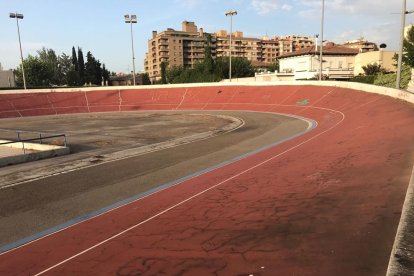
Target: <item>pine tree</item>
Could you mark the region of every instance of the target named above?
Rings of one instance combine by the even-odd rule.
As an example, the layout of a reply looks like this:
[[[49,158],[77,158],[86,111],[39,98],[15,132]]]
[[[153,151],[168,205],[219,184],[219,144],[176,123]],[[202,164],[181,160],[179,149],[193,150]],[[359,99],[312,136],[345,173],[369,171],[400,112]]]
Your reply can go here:
[[[105,64],[103,64],[102,67],[102,75],[104,83],[105,86],[107,82],[108,83],[109,83],[110,73],[106,68]]]
[[[204,62],[203,60],[204,66],[204,73],[209,74],[213,73],[214,67],[214,61],[212,57],[212,48],[211,50],[212,39],[210,34],[206,34],[206,44],[204,54]]]
[[[78,48],[78,62],[79,74],[81,85],[84,85],[85,81],[85,65],[83,55],[82,49],[79,46]]]
[[[95,71],[96,83],[94,84],[98,85],[102,85],[103,71],[101,67],[101,64],[99,60],[95,60]]]
[[[75,71],[79,71],[78,61],[75,48],[73,45],[72,50],[72,64],[74,67]]]

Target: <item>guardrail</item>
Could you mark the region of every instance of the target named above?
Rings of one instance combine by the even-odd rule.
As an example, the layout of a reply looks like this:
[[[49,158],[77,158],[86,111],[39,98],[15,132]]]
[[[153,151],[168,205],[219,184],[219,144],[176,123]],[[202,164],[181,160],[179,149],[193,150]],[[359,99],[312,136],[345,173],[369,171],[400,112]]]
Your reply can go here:
[[[11,144],[22,143],[22,149],[24,154],[26,154],[26,150],[25,143],[38,141],[41,144],[43,144],[45,140],[55,138],[63,137],[63,142],[65,147],[67,147],[67,143],[66,134],[49,134],[38,132],[26,131],[18,130],[16,131],[15,132],[17,137],[17,141],[2,142],[1,141],[0,146],[5,145]],[[21,139],[21,137],[23,133],[29,133],[38,135],[39,136],[35,138],[25,139]],[[11,131],[9,130],[5,130],[9,132]]]

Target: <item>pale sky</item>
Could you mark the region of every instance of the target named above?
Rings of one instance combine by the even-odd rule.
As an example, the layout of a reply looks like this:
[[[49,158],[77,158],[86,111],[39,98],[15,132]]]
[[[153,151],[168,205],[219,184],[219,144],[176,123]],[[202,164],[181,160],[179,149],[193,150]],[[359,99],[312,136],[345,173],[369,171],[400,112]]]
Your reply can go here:
[[[70,55],[72,46],[81,46],[84,53],[91,51],[97,59],[104,63],[109,70],[117,72],[129,72],[132,68],[130,28],[123,20],[124,14],[136,14],[139,22],[133,26],[137,72],[143,69],[144,56],[147,49],[147,42],[151,35],[152,30],[162,31],[169,27],[180,30],[182,20],[193,21],[207,32],[212,32],[229,28],[229,20],[224,14],[227,10],[234,9],[239,11],[233,22],[233,30],[243,31],[245,36],[256,37],[294,34],[311,35],[320,34],[321,0],[169,0],[21,0],[0,0],[0,62],[5,69],[17,68],[19,61],[16,21],[9,18],[9,12],[24,13],[24,19],[20,22],[23,53],[25,57],[29,54],[34,54],[43,47],[52,48],[59,54],[64,52]],[[325,39],[339,43],[361,37],[379,44],[386,43],[389,50],[396,50],[398,46],[402,4],[402,0],[326,0]],[[408,10],[414,10],[414,1],[409,1]],[[414,21],[413,15],[407,15],[407,24]]]

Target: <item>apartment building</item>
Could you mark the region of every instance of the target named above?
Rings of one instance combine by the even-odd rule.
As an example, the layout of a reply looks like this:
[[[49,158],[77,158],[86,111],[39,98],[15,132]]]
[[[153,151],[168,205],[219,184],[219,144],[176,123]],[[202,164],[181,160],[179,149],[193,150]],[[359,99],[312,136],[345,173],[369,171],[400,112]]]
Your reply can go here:
[[[363,39],[365,38],[359,38],[359,39],[348,41],[341,45],[348,48],[357,49],[362,53],[374,51],[376,51],[378,50],[378,46],[374,43]]]
[[[202,27],[199,31],[193,22],[184,21],[182,24],[182,30],[178,31],[170,28],[160,33],[153,30],[152,37],[148,42],[148,51],[144,63],[144,67],[150,78],[153,81],[160,78],[161,62],[167,62],[169,66],[183,66],[186,68],[192,68],[195,63],[204,59],[204,52],[206,40]]]
[[[237,31],[232,34],[232,57],[243,57],[254,63],[262,60],[262,49],[261,40],[257,38],[244,37],[243,32]],[[225,57],[230,55],[230,35],[226,30],[221,30],[212,35],[216,38],[216,43],[215,48],[217,57]]]
[[[244,57],[251,61],[253,65],[264,66],[275,63],[279,56],[299,50],[304,48],[314,46],[314,38],[306,36],[301,36],[293,35],[270,38],[266,37],[260,38],[254,38],[244,37],[243,32],[237,31],[232,34],[232,56],[240,57]],[[214,33],[217,40],[216,50],[217,52],[217,57],[224,56],[229,56],[230,50],[229,51],[230,35],[224,30]]]
[[[198,29],[194,22],[183,21],[181,32],[170,28],[160,33],[153,30],[152,37],[148,42],[148,51],[146,55],[144,67],[152,82],[161,78],[161,62],[167,62],[169,67],[176,66],[182,66],[186,68],[192,68],[196,62],[202,61],[204,57],[205,46],[207,45],[207,36],[211,37],[211,46],[213,58],[230,56],[230,48],[232,52],[232,57],[241,57],[246,58],[256,67],[264,67],[276,62],[279,56],[314,45],[314,40],[312,37],[292,35],[282,37],[266,38],[259,38],[245,37],[243,32],[237,31],[232,34],[232,45],[230,46],[230,35],[226,30],[221,30],[213,34],[204,33],[202,28]]]

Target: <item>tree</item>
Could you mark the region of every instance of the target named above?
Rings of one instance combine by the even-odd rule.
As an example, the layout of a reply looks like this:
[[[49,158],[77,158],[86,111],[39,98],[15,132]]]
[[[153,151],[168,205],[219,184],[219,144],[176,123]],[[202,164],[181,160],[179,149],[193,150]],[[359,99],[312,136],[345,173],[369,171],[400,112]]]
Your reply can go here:
[[[102,70],[100,61],[95,59],[95,57],[90,53],[92,52],[88,51],[87,56],[87,61],[85,65],[85,80],[87,84],[101,85],[102,78],[103,74],[103,70]]]
[[[163,61],[163,63],[162,61],[160,65],[161,77],[161,82],[162,84],[166,84],[167,83],[167,79],[166,74],[167,63]]]
[[[88,51],[87,56],[87,61],[85,65],[85,80],[86,84],[93,84],[97,82],[96,77],[96,68],[95,59],[91,53],[92,52]]]
[[[142,84],[145,85],[150,85],[151,83],[148,73],[142,73],[141,76],[142,80]]]
[[[268,71],[274,72],[278,72],[279,70],[279,62],[277,59],[275,62],[268,67]]]
[[[72,69],[73,72],[74,70],[72,63],[71,57],[67,55],[64,53],[62,53],[58,58],[58,75],[57,77],[59,81],[59,85],[68,85],[69,83],[69,73]]]
[[[53,78],[53,74],[50,69],[46,63],[41,61],[39,57],[30,55],[23,61],[25,71],[26,83],[27,87],[43,87],[50,86]],[[17,86],[22,87],[23,85],[23,81],[21,67],[19,66],[15,71],[16,78],[16,82]]]
[[[232,60],[232,75],[236,78],[251,77],[255,75],[255,71],[250,61],[246,58],[237,57],[233,59]]]
[[[214,69],[214,61],[212,56],[211,43],[211,34],[206,34],[206,44],[204,54],[204,58],[203,62],[204,68],[204,73],[208,74],[212,74]]]
[[[414,68],[414,27],[412,27],[408,30],[406,39],[404,39],[403,46],[403,55],[402,60],[404,64],[409,66],[412,68]]]
[[[44,47],[42,49],[37,51],[38,56],[39,60],[47,66],[50,76],[50,85],[56,86],[61,85],[62,85],[61,80],[59,76],[59,62],[58,57],[53,49],[48,49]]]
[[[85,81],[85,65],[83,55],[82,49],[79,46],[78,48],[78,68],[80,81],[80,85],[84,85]]]
[[[362,68],[364,72],[364,74],[368,76],[369,75],[376,75],[385,71],[381,66],[376,63],[372,63],[374,64],[369,64],[365,66],[362,66]]]
[[[75,47],[73,45],[72,50],[72,65],[74,66],[74,70],[76,71],[79,71],[78,59],[76,53]]]
[[[79,71],[79,65],[77,56],[76,51],[74,45],[72,48],[72,67],[69,76],[70,81],[67,83],[72,86],[77,86],[81,85],[81,81]]]
[[[104,85],[106,85],[106,83],[109,83],[110,77],[110,73],[106,68],[106,67],[104,63],[102,66],[102,74]]]

